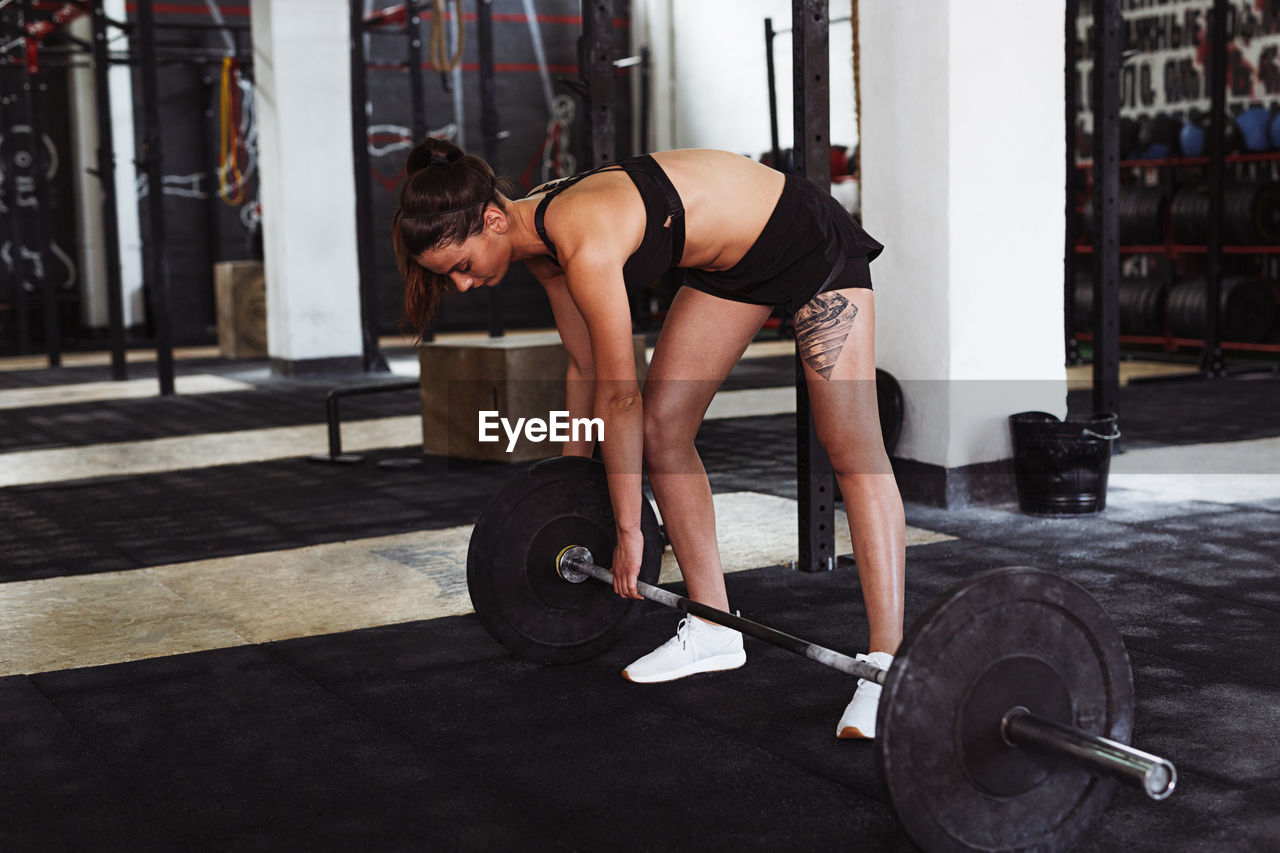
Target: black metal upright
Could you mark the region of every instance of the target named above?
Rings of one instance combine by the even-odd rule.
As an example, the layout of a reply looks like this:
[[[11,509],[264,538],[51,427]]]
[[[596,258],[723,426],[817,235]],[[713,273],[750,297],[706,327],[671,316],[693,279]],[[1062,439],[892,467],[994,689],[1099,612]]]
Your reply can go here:
[[[215,275],[214,265],[221,260],[222,236],[221,219],[222,193],[222,182],[235,180],[235,175],[219,175],[224,166],[219,151],[215,150],[213,140],[218,138],[223,131],[220,120],[221,70],[220,66],[217,75],[202,74],[203,115],[205,122],[204,133],[200,134],[199,146],[208,181],[204,201],[205,242],[208,248],[210,277]],[[209,281],[210,293],[216,289],[216,282]]]
[[[174,395],[174,372],[170,286],[167,256],[167,232],[164,212],[163,155],[159,117],[156,40],[153,0],[139,0],[136,6],[143,115],[143,150],[141,159],[147,176],[148,190],[148,226],[144,241],[148,287],[155,335],[157,366],[161,396]]]
[[[46,351],[48,364],[52,368],[61,366],[61,329],[57,282],[53,274],[46,219],[49,214],[47,185],[47,153],[44,143],[43,120],[39,100],[41,84],[37,49],[30,49],[34,42],[28,41],[29,48],[23,61],[20,94],[31,140],[29,175],[31,197],[34,201],[29,219],[30,230],[23,235],[31,241],[25,248],[32,249],[36,254],[43,300]],[[30,23],[34,16],[34,0],[21,0],[20,24],[24,26]]]
[[[638,150],[634,153],[639,154],[649,153],[650,148],[650,126],[652,107],[652,89],[651,76],[652,70],[651,49],[645,45],[640,47],[640,79],[638,145]]]
[[[764,22],[765,36],[766,62],[772,160],[774,168],[784,171],[784,166],[781,162],[780,133],[777,104],[774,41],[776,35],[772,18],[766,17]]]
[[[407,68],[410,92],[411,112],[411,130],[415,144],[423,140],[428,132],[425,102],[425,87],[423,75],[423,61],[420,11],[418,5],[419,0],[408,0],[405,9],[405,28],[407,47]]]
[[[793,83],[794,87],[794,128],[793,147],[799,174],[830,192],[830,150],[829,21],[827,0],[792,0]],[[796,402],[799,542],[797,568],[807,571],[830,570],[834,564],[834,479],[829,459],[817,437],[811,414],[802,361],[797,350],[796,361]]]
[[[22,254],[24,239],[20,221],[18,182],[17,146],[11,141],[0,149],[5,158],[0,166],[6,178],[3,183],[4,205],[8,212],[7,216],[9,247],[9,259],[12,271],[13,303],[17,352],[22,355],[31,353],[31,336],[25,259]],[[0,75],[0,128],[13,128],[26,122],[16,114],[20,100],[10,87],[11,74]],[[0,8],[0,38],[7,38],[22,31],[21,24],[14,19],[20,10],[11,6]]]
[[[368,103],[363,4],[358,0],[349,1],[351,107],[357,250],[363,350],[363,367],[366,372],[388,372],[389,368],[378,344],[379,313],[373,246],[373,224],[374,220],[368,144]]]
[[[1226,104],[1227,72],[1227,17],[1229,4],[1227,0],[1214,0],[1209,30],[1211,48],[1208,85],[1211,99],[1208,147],[1209,165],[1207,179],[1209,187],[1209,226],[1206,261],[1206,315],[1207,327],[1200,365],[1201,372],[1210,377],[1222,377],[1226,373],[1221,344],[1221,294],[1225,164],[1225,127],[1228,120]]]
[[[1119,412],[1119,316],[1118,295],[1120,271],[1119,238],[1120,140],[1120,110],[1122,54],[1124,36],[1121,0],[1093,0],[1095,34],[1093,111],[1094,129],[1093,177],[1094,181],[1094,209],[1098,220],[1096,230],[1093,316],[1092,397],[1094,412]]]
[[[500,165],[498,161],[498,143],[500,138],[499,119],[496,103],[496,79],[492,0],[477,0],[477,26],[481,112],[480,118],[484,157],[496,173],[500,173]],[[503,285],[499,284],[485,289],[487,308],[489,336],[494,337],[504,336]]]
[[[154,0],[138,0],[137,8],[138,38],[138,56],[142,81],[142,164],[147,176],[147,226],[143,242],[145,248],[147,289],[151,296],[151,323],[155,326],[156,348],[156,374],[160,381],[160,393],[166,396],[173,394],[173,315],[169,300],[169,264],[164,213],[164,151],[160,141],[160,87],[156,75],[156,25]]]
[[[97,175],[100,186],[107,297],[108,325],[112,378],[119,381],[127,378],[123,313],[123,293],[118,220],[114,146],[109,83],[110,66],[107,43],[108,20],[103,4],[100,0],[92,4],[92,50],[98,137],[97,156]]]
[[[1066,343],[1065,360],[1067,364],[1078,364],[1080,360],[1075,332],[1079,324],[1075,312],[1074,293],[1077,261],[1075,247],[1078,234],[1075,211],[1079,184],[1079,171],[1076,164],[1077,151],[1076,136],[1077,118],[1080,107],[1079,100],[1078,65],[1079,57],[1077,48],[1080,5],[1080,0],[1066,0],[1064,40],[1065,44],[1065,182],[1065,206],[1064,273],[1064,339]]]
[[[492,0],[477,0],[477,25],[481,111],[480,116],[484,156],[495,172],[501,172],[498,160],[499,120],[496,104],[496,79]]]
[[[583,33],[580,51],[580,71],[587,89],[589,140],[588,162],[593,168],[616,159],[616,120],[614,107],[615,70],[613,64],[614,53],[613,36],[614,0],[582,0]]]

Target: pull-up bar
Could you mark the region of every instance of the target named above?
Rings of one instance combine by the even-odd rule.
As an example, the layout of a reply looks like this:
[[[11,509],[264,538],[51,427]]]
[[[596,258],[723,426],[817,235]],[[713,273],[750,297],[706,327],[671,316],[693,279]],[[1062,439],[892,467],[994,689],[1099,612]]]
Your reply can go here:
[[[839,23],[848,23],[852,21],[852,16],[844,16],[846,17],[835,18],[830,20],[828,24],[833,25]],[[791,28],[785,28],[783,29],[775,29],[770,32],[774,36],[793,32]]]

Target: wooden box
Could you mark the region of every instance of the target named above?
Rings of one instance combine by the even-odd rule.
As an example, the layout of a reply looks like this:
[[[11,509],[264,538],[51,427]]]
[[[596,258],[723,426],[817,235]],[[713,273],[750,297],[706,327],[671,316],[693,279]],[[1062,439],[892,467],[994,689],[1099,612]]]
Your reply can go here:
[[[216,310],[219,349],[222,358],[266,358],[267,352],[266,302],[264,266],[260,261],[230,261],[216,263],[214,267]]]
[[[555,440],[531,441],[522,433],[510,450],[508,436],[503,427],[491,417],[489,435],[498,437],[496,441],[481,442],[480,412],[497,412],[513,426],[518,418],[548,420],[552,413],[565,410],[565,377],[568,359],[558,333],[511,334],[503,337],[437,341],[423,344],[419,349],[424,454],[488,461],[523,462],[559,455],[561,443]],[[638,377],[643,381],[646,364],[644,335],[634,336]]]

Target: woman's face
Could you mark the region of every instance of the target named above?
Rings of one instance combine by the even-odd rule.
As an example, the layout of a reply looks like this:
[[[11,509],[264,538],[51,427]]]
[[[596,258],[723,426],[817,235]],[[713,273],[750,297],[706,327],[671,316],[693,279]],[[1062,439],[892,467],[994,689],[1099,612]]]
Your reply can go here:
[[[452,280],[458,292],[464,292],[473,288],[495,285],[502,280],[510,264],[510,251],[500,233],[494,228],[487,224],[484,230],[460,244],[448,244],[424,251],[414,258],[418,264],[431,272],[447,276]]]

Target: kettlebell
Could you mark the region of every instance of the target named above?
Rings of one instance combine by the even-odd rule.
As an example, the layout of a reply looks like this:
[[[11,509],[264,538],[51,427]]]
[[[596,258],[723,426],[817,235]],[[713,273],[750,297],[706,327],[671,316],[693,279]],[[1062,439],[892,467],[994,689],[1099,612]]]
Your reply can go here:
[[[1235,117],[1235,124],[1239,127],[1244,149],[1249,152],[1258,153],[1267,151],[1270,147],[1269,132],[1268,126],[1271,121],[1270,111],[1260,104],[1254,104]]]
[[[1179,146],[1183,157],[1200,157],[1204,154],[1205,144],[1205,134],[1203,128],[1196,122],[1200,115],[1195,111],[1191,111],[1185,118],[1178,135]]]

